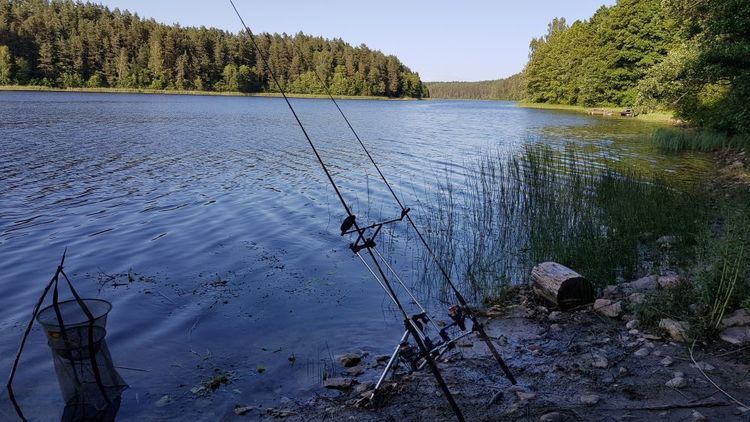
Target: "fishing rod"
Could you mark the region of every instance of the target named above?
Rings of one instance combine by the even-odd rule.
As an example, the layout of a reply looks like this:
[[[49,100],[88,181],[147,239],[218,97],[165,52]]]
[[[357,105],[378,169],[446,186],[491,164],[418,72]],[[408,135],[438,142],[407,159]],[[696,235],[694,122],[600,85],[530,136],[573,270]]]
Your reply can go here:
[[[402,202],[332,94],[328,85],[313,66],[316,77],[335,106],[392,195],[401,210],[399,217],[362,227],[358,223],[311,138],[298,116],[287,95],[257,43],[253,33],[244,21],[234,2],[230,0],[231,5],[248,35],[260,59],[267,69],[275,85],[285,101],[339,199],[347,214],[340,228],[342,236],[356,233],[356,240],[349,246],[381,286],[403,316],[406,330],[399,345],[394,352],[371,396],[371,400],[390,370],[394,370],[399,361],[406,361],[415,371],[428,365],[458,420],[463,422],[464,418],[438,368],[435,360],[447,351],[453,348],[458,340],[473,332],[486,343],[489,349],[512,384],[517,384],[515,379],[476,316],[453,282],[445,269],[409,214],[410,208],[405,207]],[[375,239],[385,225],[402,221],[406,218],[444,277],[460,305],[449,308],[449,315],[454,322],[443,329],[439,328],[380,253],[376,248]],[[410,317],[398,297],[378,257],[407,292],[422,312]],[[456,338],[451,338],[446,330],[454,326],[466,332],[465,319],[472,321],[471,331]],[[424,332],[425,326],[429,321],[439,333],[440,339],[436,341],[431,340]],[[418,351],[410,350],[407,340],[410,336],[414,338]],[[364,249],[367,253],[371,266],[362,255]],[[304,62],[305,54],[299,54]]]

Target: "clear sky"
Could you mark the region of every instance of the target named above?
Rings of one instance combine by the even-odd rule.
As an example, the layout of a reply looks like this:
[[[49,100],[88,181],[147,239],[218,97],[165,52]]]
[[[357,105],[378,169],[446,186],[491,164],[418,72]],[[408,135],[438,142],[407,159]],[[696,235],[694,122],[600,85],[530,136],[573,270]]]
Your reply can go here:
[[[601,5],[613,5],[616,0],[477,0],[453,1],[381,0],[366,1],[342,0],[235,0],[240,13],[254,32],[303,33],[330,38],[339,37],[353,45],[364,44],[388,54],[395,54],[411,69],[419,72],[424,81],[469,80],[483,80],[507,77],[521,70],[526,63],[530,38],[546,33],[547,24],[555,17],[565,17],[569,22],[590,17]],[[183,26],[199,26],[216,27],[237,32],[242,28],[227,0],[91,0],[113,8],[127,9],[141,16],[169,24],[178,23]]]

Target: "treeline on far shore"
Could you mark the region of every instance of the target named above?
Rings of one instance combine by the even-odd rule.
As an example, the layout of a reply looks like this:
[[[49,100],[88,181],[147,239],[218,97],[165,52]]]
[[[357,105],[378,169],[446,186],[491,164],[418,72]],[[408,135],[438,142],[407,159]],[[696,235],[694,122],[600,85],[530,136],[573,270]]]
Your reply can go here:
[[[0,1],[0,85],[32,85],[56,88],[105,88],[204,91],[263,92],[277,92],[271,77],[272,71],[286,91],[301,94],[325,94],[316,72],[328,84],[334,95],[400,97],[421,98],[427,96],[427,91],[418,74],[407,67],[395,56],[387,55],[362,45],[354,47],[340,39],[327,39],[301,34],[257,34],[257,40],[262,54],[268,58],[268,66],[261,60],[246,34],[236,34],[213,28],[184,28],[177,25],[166,25],[141,18],[136,14],[91,3],[57,0],[23,0],[19,1]]]
[[[462,82],[458,81],[446,82],[425,82],[431,98],[466,99],[493,100],[519,100],[523,99],[525,94],[523,82],[523,75],[519,73],[503,79],[472,82]]]

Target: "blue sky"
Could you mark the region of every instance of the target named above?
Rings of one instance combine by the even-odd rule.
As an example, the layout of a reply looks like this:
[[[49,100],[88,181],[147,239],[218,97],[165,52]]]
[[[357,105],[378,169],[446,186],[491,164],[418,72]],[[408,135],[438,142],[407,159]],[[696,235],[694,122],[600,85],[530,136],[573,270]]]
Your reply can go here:
[[[482,80],[506,77],[521,70],[527,61],[529,39],[545,33],[547,24],[555,17],[564,16],[569,22],[590,17],[600,6],[614,4],[616,0],[551,0],[443,1],[377,0],[371,1],[315,0],[276,0],[272,1],[234,0],[247,23],[254,32],[278,32],[295,33],[299,31],[328,38],[339,37],[354,45],[365,43],[371,48],[396,55],[413,70],[418,71],[424,81],[449,80]],[[178,23],[184,26],[199,26],[216,27],[236,32],[242,28],[227,0],[93,0],[113,8],[127,9],[147,18],[170,24]]]

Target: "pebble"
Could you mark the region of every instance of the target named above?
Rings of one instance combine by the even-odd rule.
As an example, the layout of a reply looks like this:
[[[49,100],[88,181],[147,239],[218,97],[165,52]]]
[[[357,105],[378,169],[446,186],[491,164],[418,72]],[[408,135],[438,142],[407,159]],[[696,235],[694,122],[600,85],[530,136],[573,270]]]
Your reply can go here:
[[[345,367],[349,368],[357,365],[361,362],[362,358],[362,354],[352,353],[347,353],[338,357],[339,362]]]
[[[634,353],[634,356],[639,357],[644,357],[648,355],[649,355],[650,351],[648,348],[644,347],[639,349]]]
[[[620,367],[619,370],[619,374],[622,375],[626,375],[628,373],[628,369],[625,367]]]
[[[562,329],[561,325],[559,324],[551,324],[550,327],[551,330],[554,331],[561,331]]]
[[[353,380],[349,378],[329,378],[324,381],[324,387],[328,389],[347,390],[351,388],[353,383]]]
[[[347,368],[347,373],[352,376],[357,376],[362,375],[365,371],[365,370],[361,365],[357,365],[349,368]]]
[[[163,407],[169,404],[172,400],[170,396],[169,395],[165,395],[161,397],[155,404],[156,407]]]
[[[559,412],[551,412],[546,414],[545,414],[540,417],[539,422],[561,422],[565,420],[565,419],[564,415]]]
[[[580,401],[582,404],[591,406],[596,404],[600,401],[600,397],[598,395],[594,394],[589,394],[587,395],[583,395],[580,397]]]
[[[667,387],[678,388],[683,388],[687,385],[687,381],[682,377],[676,377],[666,382],[665,384]]]
[[[598,368],[607,368],[609,365],[607,358],[603,356],[598,354],[593,354],[592,366]]]
[[[639,330],[635,329],[632,329],[628,331],[628,334],[633,335],[637,335],[639,334]]]
[[[620,301],[615,302],[607,299],[597,299],[593,305],[593,309],[603,315],[613,318],[619,317],[622,313],[623,309]]]
[[[708,363],[703,361],[700,361],[693,365],[690,365],[695,368],[696,368],[705,372],[710,372],[715,370],[715,367]]]
[[[689,325],[685,322],[678,321],[666,318],[660,320],[659,327],[668,332],[670,336],[673,340],[681,342],[684,341],[685,336],[685,332],[689,329]]]
[[[660,361],[660,364],[666,367],[670,366],[674,363],[674,359],[669,356],[667,356]]]
[[[639,321],[635,319],[630,321],[626,324],[626,328],[629,330],[631,330],[637,328],[639,325]]]
[[[516,391],[516,396],[517,396],[519,400],[526,401],[532,400],[537,397],[536,393],[530,392]]]
[[[551,321],[559,321],[563,319],[563,313],[559,311],[553,311],[548,315],[548,319]]]
[[[696,410],[693,410],[692,412],[689,420],[692,422],[699,422],[706,421],[708,420],[706,416]]]

